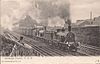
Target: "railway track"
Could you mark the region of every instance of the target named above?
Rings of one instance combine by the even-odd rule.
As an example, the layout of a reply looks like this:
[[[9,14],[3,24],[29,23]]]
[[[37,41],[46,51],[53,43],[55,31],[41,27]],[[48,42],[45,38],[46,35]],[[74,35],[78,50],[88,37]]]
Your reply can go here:
[[[53,56],[49,53],[44,50],[42,48],[40,48],[34,45],[32,46],[32,49],[34,51],[33,54],[38,55],[38,56]],[[13,40],[16,42],[14,39],[16,39],[17,40],[17,38],[15,36],[12,35],[7,33],[7,32],[5,36],[6,38],[10,40]],[[11,54],[10,54],[10,56],[13,56],[13,55],[11,55],[11,54],[14,54],[14,50],[12,50]],[[26,44],[25,40],[23,43]],[[24,47],[24,45],[22,45]],[[9,37],[8,36],[9,36]],[[30,46],[30,45],[29,45]],[[13,48],[14,49],[14,48]],[[13,53],[12,52],[13,52]]]
[[[64,56],[71,55],[65,52],[63,52],[59,50],[50,48],[51,47],[38,47],[34,45],[33,44],[31,40],[31,42],[26,40],[24,40],[24,42],[30,45],[32,45],[32,50],[33,48],[34,53],[37,53],[34,55],[41,56]],[[19,38],[16,38],[14,35],[15,39],[17,39]],[[12,34],[12,36],[13,36],[13,35]]]
[[[40,47],[33,45],[33,44],[32,42],[32,46],[31,46],[35,54],[35,55],[40,56],[61,56],[63,54],[60,54],[56,52],[56,53],[52,50],[47,47]],[[26,42],[31,45],[31,42],[30,42],[26,40],[24,40],[24,43],[26,43]],[[9,35],[11,38],[12,36],[13,38],[17,40],[18,38],[15,37],[15,38],[14,37],[14,36],[13,35]]]
[[[50,54],[52,54],[49,56],[64,56],[71,55],[65,52],[63,52],[57,49],[52,49],[51,47],[47,46],[39,46],[39,48],[45,51]],[[32,45],[34,44],[30,42],[29,44]],[[28,42],[28,41],[27,40],[27,42]]]
[[[49,52],[53,52],[58,55],[53,55],[55,56],[70,56],[68,55],[72,56],[71,55],[65,52],[63,52],[57,49],[51,48],[49,47],[48,49],[46,46],[46,50],[48,50]],[[43,48],[45,49],[44,46]]]
[[[76,52],[72,52],[60,50],[56,48],[50,47],[50,46],[47,48],[45,49],[49,49],[49,52],[51,50],[52,51],[60,55],[57,56],[88,56],[88,54],[84,53],[79,52],[81,51]],[[33,39],[38,39],[38,40],[39,41],[43,41],[43,44],[45,39],[41,38],[39,40],[38,38],[40,37],[36,38]],[[46,42],[48,42],[47,40]],[[49,42],[50,42],[50,41],[49,40]]]
[[[95,46],[85,45],[80,45],[79,49],[85,53],[89,54],[91,56],[96,56],[100,55],[100,48],[94,47]]]
[[[67,51],[66,49],[66,51],[59,49],[56,48],[56,50],[59,50],[61,54],[64,54],[64,56],[68,56],[66,55],[71,56],[87,56],[89,55],[85,53],[81,53],[80,51],[75,52]],[[53,47],[52,49],[54,49]]]
[[[41,48],[36,46],[31,46],[34,48],[31,48],[35,51],[33,52],[36,52],[36,56],[52,56],[54,55],[45,50]]]
[[[48,48],[47,47],[40,47],[43,48],[45,50],[51,53],[53,56],[87,56],[88,54],[85,53],[82,53],[78,51],[78,52],[68,52],[68,51],[63,51],[55,48],[49,47]],[[38,39],[38,41],[40,40],[41,42],[44,43],[44,41],[45,39],[41,38],[41,39],[38,39],[39,37],[34,39]],[[42,39],[43,39],[43,40]],[[41,40],[42,40],[42,41]],[[42,41],[43,41],[43,42]],[[48,42],[48,41],[47,41]],[[56,53],[56,54],[55,54]]]
[[[81,44],[78,48],[79,50],[74,54],[72,53],[74,52],[68,53],[74,55],[76,56],[76,55],[83,56],[96,56],[100,55],[100,48],[94,46]],[[41,38],[38,37],[33,39],[39,40],[44,42],[44,40],[47,40],[47,42],[51,42],[50,41],[50,40],[40,37]],[[51,41],[52,42],[58,42],[56,41]]]
[[[46,53],[44,50],[47,50],[45,51],[49,52],[49,56],[65,56],[69,55],[71,55],[65,52],[59,51],[61,50],[54,49],[47,47],[41,47],[39,48],[38,46],[38,49],[41,49]],[[29,41],[25,40],[25,42],[29,44],[32,45],[33,45],[32,41],[29,43]],[[25,37],[28,39],[31,39],[29,38]],[[33,48],[35,47],[33,46],[32,46]],[[50,54],[51,54],[52,55],[50,55]],[[47,56],[47,55],[46,54],[46,56]]]
[[[45,43],[45,40],[47,42],[49,41],[43,38],[40,37],[40,38],[39,37],[35,37],[33,39],[24,36],[22,35],[23,37],[25,37],[26,40],[24,41],[24,43],[27,43],[30,46],[32,47],[33,51],[35,51],[34,53],[36,53],[37,56],[91,56],[91,55],[100,55],[100,50],[94,47],[91,47],[86,45],[82,45],[78,48],[79,49],[77,52],[68,52],[68,51],[63,51],[63,50],[60,50],[56,48],[50,47],[49,46],[43,46],[42,48],[41,46],[40,47],[33,44],[34,42],[37,42],[37,43]],[[17,34],[14,34],[13,33],[9,35],[12,35],[17,40],[18,40],[20,35]],[[33,39],[35,39],[33,40]],[[39,40],[37,41],[37,40]],[[49,42],[50,42],[50,41]],[[54,41],[55,42],[55,41]]]

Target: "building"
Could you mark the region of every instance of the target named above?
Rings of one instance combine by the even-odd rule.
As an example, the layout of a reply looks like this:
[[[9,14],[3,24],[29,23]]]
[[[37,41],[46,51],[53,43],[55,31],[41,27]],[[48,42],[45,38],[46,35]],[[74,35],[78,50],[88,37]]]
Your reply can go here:
[[[19,23],[19,27],[25,27],[30,28],[35,27],[36,23],[37,24],[36,20],[32,19],[28,14],[25,18],[20,20]]]
[[[90,25],[88,26],[92,25],[90,26],[100,26],[100,16],[96,17],[93,18],[95,19],[91,19],[81,20],[77,20],[76,24],[78,27],[82,27]]]
[[[91,20],[89,19],[85,19],[87,20],[77,20],[76,24],[78,27],[82,27],[86,25],[90,25],[91,24]]]
[[[14,30],[14,31],[24,35],[32,35],[33,31],[34,30],[36,25],[37,25],[37,21],[31,18],[31,16],[27,15],[26,16],[23,20],[22,18],[18,23],[15,24],[19,26],[15,28],[17,30]]]
[[[100,16],[98,17],[94,17],[94,19],[92,20],[94,20],[93,24],[100,26]]]

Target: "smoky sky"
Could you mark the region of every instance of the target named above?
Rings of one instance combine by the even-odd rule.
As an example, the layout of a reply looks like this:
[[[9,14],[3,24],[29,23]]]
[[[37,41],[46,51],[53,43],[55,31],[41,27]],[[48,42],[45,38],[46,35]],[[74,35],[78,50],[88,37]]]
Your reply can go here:
[[[68,3],[59,4],[59,5],[55,3],[57,2],[48,1],[39,1],[37,2],[38,8],[40,11],[41,9],[40,17],[48,19],[46,18],[52,18],[58,16],[63,19],[70,16],[69,5]]]
[[[71,7],[70,5],[71,10],[70,13],[71,11],[71,16],[72,22],[76,22],[76,20],[83,20],[91,18],[90,17],[90,12],[94,13],[93,14],[93,17],[97,17],[100,16],[100,6],[99,8],[100,4],[100,0],[74,0],[76,1],[70,0]]]
[[[42,19],[48,19],[49,17],[50,21],[51,21],[50,23],[52,24],[52,22],[51,20],[53,19],[53,20],[57,18],[57,19],[61,19],[61,20],[66,17],[70,17],[72,21],[72,22],[76,22],[76,20],[85,19],[89,18],[89,14],[91,10],[93,13],[93,17],[98,16],[100,16],[100,0],[69,0],[71,1],[65,0],[1,0],[1,23],[3,27],[9,28],[13,27],[13,23],[17,22],[23,18],[26,16],[24,15],[30,14],[34,20],[35,19],[39,20]],[[63,21],[58,21],[58,24],[62,22]],[[69,5],[70,3],[70,6],[67,6]],[[70,10],[69,8],[70,7]]]
[[[16,22],[17,22],[23,18],[27,15],[29,14],[33,17],[32,18],[41,20],[44,19],[42,20],[47,19],[51,19],[49,20],[55,19],[53,18],[57,16],[62,19],[66,17],[69,17],[70,16],[69,11],[69,4],[68,0],[61,0],[63,1],[59,0],[2,0],[1,3],[2,3],[1,6],[2,10],[1,8],[2,15],[1,13],[2,17],[1,16],[2,23],[1,21],[2,26],[7,28],[8,27],[10,28],[14,26],[12,25]],[[60,23],[59,20],[58,22]],[[8,24],[9,22],[9,26]],[[51,22],[52,24],[52,21]]]

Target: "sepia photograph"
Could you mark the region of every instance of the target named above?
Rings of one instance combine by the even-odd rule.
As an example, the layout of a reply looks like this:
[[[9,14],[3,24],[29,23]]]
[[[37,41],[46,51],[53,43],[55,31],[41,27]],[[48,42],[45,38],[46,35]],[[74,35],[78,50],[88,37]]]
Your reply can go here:
[[[100,56],[100,6],[100,0],[0,0],[1,1],[0,8],[1,13],[0,29],[0,56],[3,57],[15,57],[22,56],[20,57],[27,56],[46,57],[53,57],[57,56],[62,57],[68,56],[69,57],[74,56],[78,57],[80,56],[84,57],[95,56]]]

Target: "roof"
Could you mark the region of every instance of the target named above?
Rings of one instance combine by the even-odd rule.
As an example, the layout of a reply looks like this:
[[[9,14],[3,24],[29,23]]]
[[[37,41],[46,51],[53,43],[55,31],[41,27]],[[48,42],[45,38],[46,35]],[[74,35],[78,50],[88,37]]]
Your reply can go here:
[[[99,25],[95,25],[91,24],[93,25],[86,25],[83,27],[92,27],[97,26]]]
[[[33,27],[37,24],[36,20],[32,19],[28,14],[24,19],[22,19],[17,23],[15,23],[20,25],[18,26],[29,27]]]
[[[79,25],[83,23],[84,22],[86,21],[81,21],[75,24],[78,25]]]

